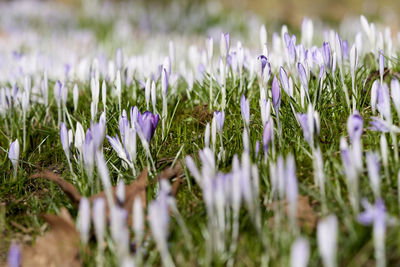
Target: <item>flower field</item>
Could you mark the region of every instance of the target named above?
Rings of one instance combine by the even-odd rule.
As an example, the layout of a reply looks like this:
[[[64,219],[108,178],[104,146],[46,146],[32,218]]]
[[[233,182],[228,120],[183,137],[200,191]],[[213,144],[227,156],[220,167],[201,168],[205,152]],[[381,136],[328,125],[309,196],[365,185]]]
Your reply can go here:
[[[87,0],[80,1],[79,8],[61,1],[13,1],[0,3],[0,266],[293,266],[398,266],[400,262],[400,169],[399,158],[400,108],[400,32],[363,14],[333,24],[305,16],[297,27],[276,23],[268,24],[254,14],[244,12],[240,15],[212,1],[196,1],[192,4]]]

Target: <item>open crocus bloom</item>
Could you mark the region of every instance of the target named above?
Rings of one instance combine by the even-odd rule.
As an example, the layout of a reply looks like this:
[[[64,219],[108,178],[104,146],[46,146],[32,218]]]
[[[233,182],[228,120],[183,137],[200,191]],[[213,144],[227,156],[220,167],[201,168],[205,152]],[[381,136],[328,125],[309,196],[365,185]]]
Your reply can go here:
[[[159,121],[159,114],[155,115],[149,111],[146,111],[142,114],[138,113],[138,123],[140,127],[144,137],[149,144],[153,136]]]

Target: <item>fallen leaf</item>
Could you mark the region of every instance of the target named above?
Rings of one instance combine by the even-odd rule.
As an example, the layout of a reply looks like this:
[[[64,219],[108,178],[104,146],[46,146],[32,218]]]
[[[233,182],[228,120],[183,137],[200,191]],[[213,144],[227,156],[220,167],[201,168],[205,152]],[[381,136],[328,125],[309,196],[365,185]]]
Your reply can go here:
[[[144,209],[146,206],[146,190],[148,183],[148,171],[146,167],[136,180],[125,186],[125,201],[120,205],[126,210],[129,215],[131,214],[134,201],[136,197],[140,198]],[[32,175],[31,178],[43,178],[52,181],[61,187],[61,188],[70,199],[75,206],[79,205],[79,203],[82,197],[76,188],[69,182],[65,180],[59,175],[50,171],[45,171]],[[178,162],[175,166],[166,168],[159,174],[155,180],[156,181],[163,179],[170,180],[177,177],[172,186],[172,195],[175,195],[178,189],[181,180],[180,176],[184,173],[180,163]],[[98,198],[107,198],[104,191],[88,197],[91,203]],[[116,187],[112,187],[112,193],[115,203],[116,201]],[[109,208],[106,200],[106,216],[109,217]],[[129,216],[129,222],[131,222],[131,216]]]
[[[299,227],[304,227],[308,229],[313,229],[316,227],[317,221],[317,216],[310,204],[309,197],[310,196],[299,196],[298,198],[297,209],[297,223]],[[288,216],[289,208],[288,202],[287,201],[283,201],[284,209],[285,214]],[[269,204],[268,206],[273,212],[275,204],[273,204]],[[272,217],[269,221],[270,225],[274,223],[274,221]],[[281,205],[282,207],[282,201],[278,201],[280,207]]]
[[[47,223],[51,229],[42,236],[38,237],[34,245],[32,246],[24,246],[22,252],[22,266],[59,266],[63,267],[72,266],[81,266],[82,263],[79,257],[79,235],[77,231],[73,220],[66,208],[62,207],[59,215],[47,214],[41,216]]]

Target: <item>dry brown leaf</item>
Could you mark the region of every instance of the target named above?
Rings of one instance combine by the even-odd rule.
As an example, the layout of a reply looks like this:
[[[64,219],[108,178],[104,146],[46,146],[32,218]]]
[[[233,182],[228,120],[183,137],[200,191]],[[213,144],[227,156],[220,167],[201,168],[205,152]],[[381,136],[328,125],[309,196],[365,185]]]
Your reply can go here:
[[[42,216],[44,220],[48,223],[51,229],[42,236],[38,237],[34,245],[32,246],[24,246],[22,253],[22,266],[39,266],[37,267],[46,266],[59,266],[63,267],[72,266],[81,266],[81,261],[79,257],[79,235],[77,231],[73,220],[66,208],[62,207],[59,215],[47,214]]]
[[[141,173],[138,178],[128,185],[125,186],[125,202],[120,204],[127,212],[130,215],[132,211],[133,203],[137,196],[140,198],[144,209],[146,206],[146,190],[148,182],[148,171],[146,167]],[[76,188],[72,184],[65,180],[59,175],[50,171],[43,171],[43,172],[32,175],[31,178],[43,178],[52,181],[61,187],[61,188],[67,195],[76,207],[79,203],[79,202],[82,197]],[[181,180],[180,177],[183,173],[183,170],[179,162],[173,167],[168,167],[161,172],[157,177],[156,181],[163,179],[172,180],[175,176],[177,178],[172,187],[172,194],[175,195],[178,189]],[[89,198],[90,202],[92,203],[94,199],[101,198],[106,198],[105,192],[100,192],[100,193],[93,195]],[[114,201],[116,201],[116,187],[113,187],[112,190]],[[106,200],[106,213],[108,219],[109,213],[108,204]],[[131,221],[131,216],[128,216],[129,222]]]
[[[317,223],[317,216],[310,204],[309,197],[310,196],[299,196],[298,198],[297,209],[297,222],[298,226],[303,227],[303,226],[308,229],[314,229]],[[285,214],[288,215],[289,209],[287,201],[283,202]],[[268,205],[273,212],[275,205],[271,204],[269,205]],[[281,206],[283,201],[279,201],[279,206]],[[273,224],[273,218],[271,218],[270,223]]]

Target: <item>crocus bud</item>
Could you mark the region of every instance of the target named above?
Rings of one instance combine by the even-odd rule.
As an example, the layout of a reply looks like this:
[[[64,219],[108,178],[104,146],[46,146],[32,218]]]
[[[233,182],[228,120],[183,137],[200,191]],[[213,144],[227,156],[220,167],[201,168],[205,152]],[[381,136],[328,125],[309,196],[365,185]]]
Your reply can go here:
[[[205,138],[204,136],[205,147],[209,147],[210,145],[210,134],[211,136],[210,129],[210,125],[211,124],[207,123],[205,131]]]
[[[388,153],[388,149],[387,138],[386,140],[385,134],[381,134],[380,141],[380,145],[382,160],[383,165],[386,167],[388,166],[388,159],[389,155]]]
[[[267,102],[264,98],[264,100],[260,100],[260,102],[261,116],[263,125],[265,125],[268,120],[269,120],[271,111],[271,103],[269,98]]]
[[[380,50],[379,55],[379,68],[380,78],[381,84],[383,83],[384,67],[384,59],[383,52],[384,51]]]
[[[215,111],[214,113],[214,117],[216,121],[217,130],[218,132],[222,132],[224,124],[225,118],[225,112],[223,111]]]
[[[163,67],[162,74],[162,81],[161,79],[162,86],[162,90],[163,94],[165,94],[166,96],[168,89],[168,74],[166,69],[164,68]]]
[[[375,80],[372,85],[371,88],[371,103],[372,113],[375,114],[377,98],[378,94],[378,91],[380,86],[377,80]]]
[[[300,81],[305,90],[308,91],[308,77],[305,69],[303,65],[299,62],[297,65],[298,74],[300,79]]]
[[[104,111],[106,107],[107,93],[107,87],[104,79],[103,81],[102,86],[102,100]]]
[[[370,184],[374,194],[375,198],[376,199],[380,198],[380,182],[379,167],[380,169],[379,162],[379,157],[377,153],[375,152],[367,152],[366,157],[367,166],[369,178],[370,180]]]
[[[314,28],[313,27],[313,23],[311,19],[305,17],[302,22],[301,29],[302,44],[303,42],[307,48],[308,47],[311,46],[313,37],[313,32]]]
[[[377,98],[377,108],[380,114],[383,115],[384,118],[390,122],[391,120],[391,109],[389,91],[388,87],[386,83],[384,83],[379,86],[378,85]]]
[[[391,84],[390,84],[392,100],[398,114],[399,117],[400,115],[400,85],[398,80],[396,79],[392,79]]]
[[[85,134],[82,126],[81,123],[77,122],[76,127],[75,136],[75,140],[74,144],[75,148],[79,151],[80,155],[82,152],[82,147],[84,142],[85,136]]]
[[[9,267],[20,267],[21,265],[21,251],[20,246],[14,243],[12,243],[9,249],[8,253],[7,262]]]
[[[60,137],[62,146],[65,153],[67,157],[68,159],[70,154],[69,147],[69,143],[68,132],[66,126],[64,122],[61,123],[60,133]]]
[[[357,68],[358,60],[358,52],[356,46],[357,45],[353,45],[350,51],[350,70],[352,78],[353,79],[355,79],[355,72]]]
[[[322,52],[323,58],[325,66],[325,68],[330,70],[332,68],[331,51],[331,50],[329,42],[325,42],[323,43]]]
[[[153,111],[153,113],[156,113],[156,104],[157,96],[156,89],[156,85],[154,81],[152,81],[151,88],[151,96]]]
[[[330,215],[320,220],[317,227],[317,235],[318,247],[324,266],[327,267],[336,266],[337,239],[338,223],[337,219],[335,215]]]
[[[123,180],[119,180],[118,185],[117,183],[116,194],[116,198],[119,205],[122,206],[125,200],[125,184]]]
[[[62,84],[59,80],[55,83],[54,88],[54,96],[58,107],[60,107],[61,103],[62,93],[62,89],[63,85]]]
[[[79,93],[79,89],[76,83],[73,88],[73,99],[74,107],[74,111],[76,111],[78,107]]]
[[[363,130],[363,118],[359,115],[357,111],[352,115],[350,115],[347,121],[347,129],[351,142],[353,143],[358,140],[359,141],[361,137]]]
[[[144,231],[144,217],[142,203],[141,199],[137,196],[134,201],[133,206],[133,213],[132,211],[133,219],[133,227],[135,235],[135,238],[136,242],[140,243],[143,237]]]
[[[96,237],[98,244],[102,243],[104,238],[106,222],[105,213],[105,202],[104,198],[95,198],[93,202],[93,220]]]
[[[289,95],[289,80],[286,72],[283,67],[280,67],[279,73],[280,75],[280,79],[283,90]]]
[[[267,42],[267,32],[265,26],[266,25],[262,25],[260,28],[259,37],[260,35],[260,42],[262,48]]]
[[[241,112],[242,118],[246,126],[248,126],[250,122],[250,118],[249,103],[248,99],[243,95],[242,94],[240,105],[241,108]]]
[[[273,122],[271,119],[264,125],[263,136],[263,147],[264,153],[267,153],[269,145],[271,142],[273,135]]]
[[[230,42],[230,37],[229,33],[221,33],[220,38],[220,53],[222,58],[227,58],[228,54],[229,56]]]
[[[307,267],[309,258],[310,251],[309,244],[308,240],[302,237],[300,237],[295,240],[291,247],[290,264],[291,267]]]
[[[89,239],[90,225],[90,204],[88,199],[84,197],[80,200],[79,210],[78,225],[78,226],[83,244],[87,244]]]
[[[18,139],[15,140],[15,141],[11,143],[9,150],[9,152],[8,156],[12,163],[14,169],[16,169],[18,164],[20,151],[20,148]]]
[[[278,111],[280,106],[281,96],[280,87],[278,81],[278,80],[275,75],[272,82],[272,89],[271,87],[272,94],[272,98],[274,107],[277,113]]]

